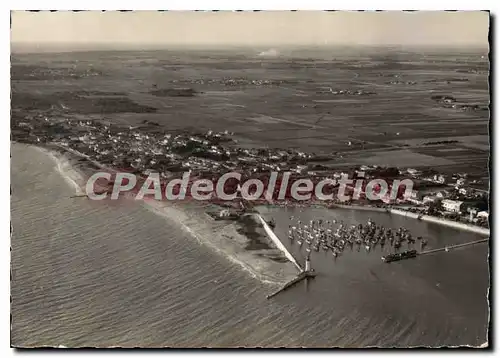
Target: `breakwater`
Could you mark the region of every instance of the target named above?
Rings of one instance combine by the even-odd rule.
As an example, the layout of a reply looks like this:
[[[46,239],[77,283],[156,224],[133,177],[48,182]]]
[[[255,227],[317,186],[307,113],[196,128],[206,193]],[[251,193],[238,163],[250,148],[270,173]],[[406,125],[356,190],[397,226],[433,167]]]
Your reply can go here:
[[[303,271],[301,267],[293,256],[287,249],[279,239],[277,236],[260,214],[256,214],[259,219],[261,222],[266,232],[270,238],[275,244],[279,250],[283,252],[289,261],[290,261],[296,266],[300,273],[301,272]]]
[[[307,279],[316,277],[316,273],[312,271],[303,271],[299,273],[299,274],[296,278],[287,283],[282,287],[278,290],[271,294],[266,296],[267,300],[273,297],[295,285],[299,282]]]

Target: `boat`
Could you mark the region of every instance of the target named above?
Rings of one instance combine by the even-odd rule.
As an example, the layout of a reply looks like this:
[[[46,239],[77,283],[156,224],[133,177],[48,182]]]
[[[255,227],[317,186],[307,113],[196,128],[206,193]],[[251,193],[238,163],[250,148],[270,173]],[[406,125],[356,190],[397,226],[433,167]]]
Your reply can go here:
[[[400,253],[396,253],[387,255],[382,257],[382,261],[389,263],[395,261],[399,261],[405,259],[411,258],[415,258],[417,255],[417,251],[415,250],[411,250]]]

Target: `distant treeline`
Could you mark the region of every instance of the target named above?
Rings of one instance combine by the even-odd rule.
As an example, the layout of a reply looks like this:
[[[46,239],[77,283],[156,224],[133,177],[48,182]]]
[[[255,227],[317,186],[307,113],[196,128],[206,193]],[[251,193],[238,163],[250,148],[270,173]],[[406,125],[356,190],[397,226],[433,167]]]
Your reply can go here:
[[[448,144],[452,144],[460,142],[456,140],[446,140],[444,141],[436,141],[426,142],[422,144],[425,145],[433,145]]]
[[[150,93],[156,96],[161,97],[194,97],[198,92],[195,90],[191,88],[168,88],[166,89],[162,89],[154,90],[150,91]]]

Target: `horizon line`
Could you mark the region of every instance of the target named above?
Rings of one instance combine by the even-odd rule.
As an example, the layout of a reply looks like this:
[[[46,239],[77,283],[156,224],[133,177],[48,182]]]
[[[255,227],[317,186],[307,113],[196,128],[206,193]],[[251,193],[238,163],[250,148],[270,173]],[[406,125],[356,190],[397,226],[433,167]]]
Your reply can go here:
[[[332,44],[287,44],[277,43],[255,44],[223,44],[191,43],[187,44],[171,43],[160,44],[156,43],[121,43],[113,42],[77,43],[71,42],[65,43],[57,42],[48,42],[44,43],[34,42],[14,42],[10,41],[10,47],[11,53],[20,53],[79,52],[116,51],[125,51],[129,50],[142,51],[157,51],[175,49],[202,49],[206,50],[229,49],[314,49],[340,48],[391,49],[416,50],[421,49],[444,50],[479,50],[489,52],[491,46],[489,42],[486,45],[474,43],[456,44],[403,44],[399,43],[389,44],[365,44],[361,43],[353,44],[346,44],[342,43]]]

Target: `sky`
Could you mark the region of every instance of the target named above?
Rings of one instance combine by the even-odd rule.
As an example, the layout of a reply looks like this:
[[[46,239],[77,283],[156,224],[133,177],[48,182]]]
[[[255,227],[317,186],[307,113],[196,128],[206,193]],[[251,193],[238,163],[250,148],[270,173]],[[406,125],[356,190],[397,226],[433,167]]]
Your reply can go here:
[[[472,11],[464,12],[425,11],[409,12],[394,11],[378,12],[333,12],[311,11],[214,12],[174,11],[163,12],[149,11],[114,12],[87,11],[81,12],[62,11],[58,12],[38,12],[12,11],[11,16],[11,42],[13,46],[30,44],[42,47],[49,44],[74,46],[111,45],[131,46],[196,45],[221,46],[308,45],[399,45],[417,46],[421,45],[468,46],[488,47],[489,16],[487,12]]]

